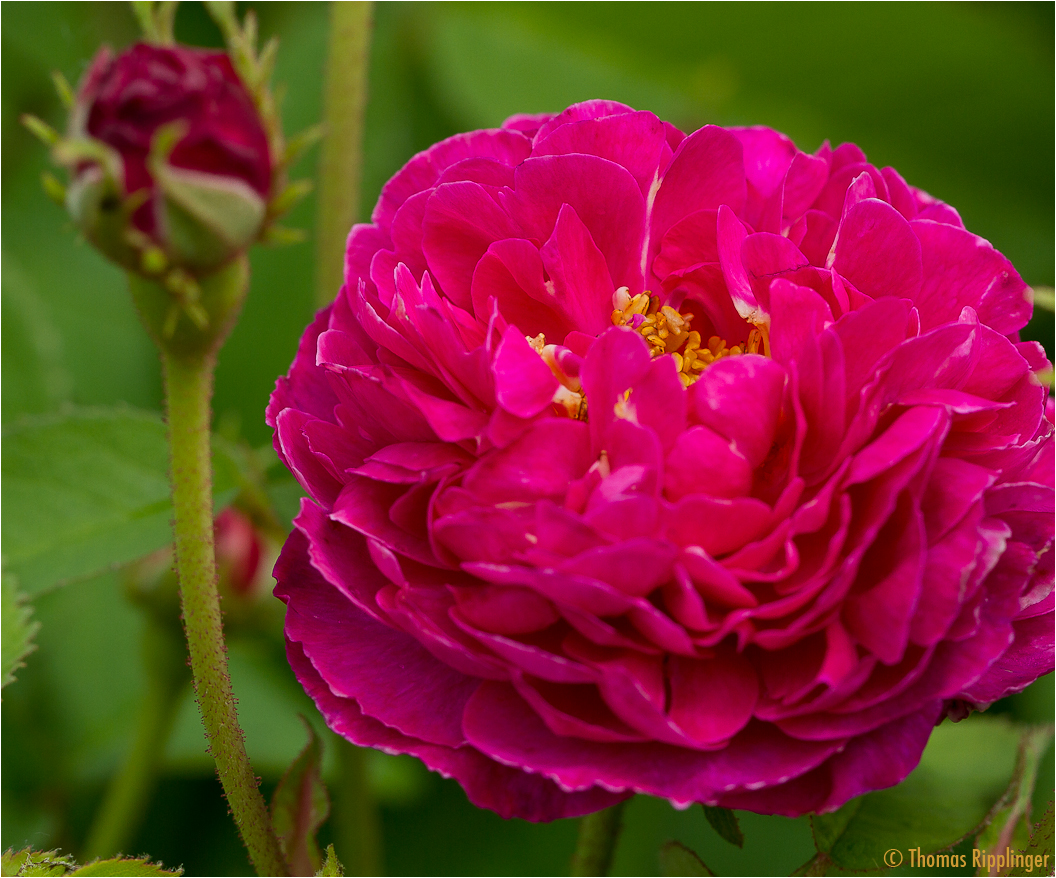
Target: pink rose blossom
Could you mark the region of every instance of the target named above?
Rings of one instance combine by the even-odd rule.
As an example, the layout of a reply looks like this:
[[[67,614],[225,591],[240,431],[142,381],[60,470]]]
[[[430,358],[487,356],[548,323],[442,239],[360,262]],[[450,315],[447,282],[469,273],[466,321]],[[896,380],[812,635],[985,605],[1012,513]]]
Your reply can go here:
[[[832,810],[854,796],[897,783],[916,765],[934,724],[1022,689],[1053,666],[1053,429],[1038,372],[1048,364],[1040,346],[1017,337],[1031,315],[1030,292],[1007,259],[965,228],[955,210],[910,186],[892,168],[876,169],[852,143],[806,155],[775,130],[704,127],[688,136],[652,114],[594,100],[552,116],[516,116],[501,128],[455,136],[414,157],[384,188],[370,223],[354,227],[348,241],[345,287],[306,331],[289,375],[279,380],[268,410],[277,451],[308,493],[276,568],[291,664],[333,729],[356,743],[412,755],[462,784],[472,802],[504,815],[543,821],[593,811],[636,793],[786,815]]]

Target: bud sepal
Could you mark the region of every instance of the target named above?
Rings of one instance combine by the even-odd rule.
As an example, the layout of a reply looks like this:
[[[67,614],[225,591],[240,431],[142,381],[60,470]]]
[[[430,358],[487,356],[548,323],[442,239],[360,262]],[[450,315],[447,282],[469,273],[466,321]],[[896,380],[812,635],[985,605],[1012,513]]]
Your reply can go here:
[[[197,357],[213,355],[223,343],[238,317],[248,288],[249,274],[248,259],[244,252],[211,274],[195,277],[179,268],[169,270],[161,281],[131,271],[128,275],[132,297],[142,322],[158,347],[167,353],[180,357]]]

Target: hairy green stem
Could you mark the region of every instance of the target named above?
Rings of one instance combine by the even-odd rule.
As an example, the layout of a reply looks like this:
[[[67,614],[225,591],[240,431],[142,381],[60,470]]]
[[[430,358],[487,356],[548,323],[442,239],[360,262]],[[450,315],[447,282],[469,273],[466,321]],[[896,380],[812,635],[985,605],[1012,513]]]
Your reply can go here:
[[[216,353],[178,352],[162,347],[170,446],[175,546],[182,608],[195,690],[211,752],[234,819],[258,875],[286,875],[287,869],[262,795],[246,753],[229,676],[217,586],[214,542],[210,447],[210,409]]]
[[[146,811],[187,678],[186,657],[177,631],[148,614],[142,646],[146,686],[131,747],[122,765],[111,781],[88,834],[83,859],[87,860],[127,852]]]
[[[366,104],[373,3],[369,2],[331,2],[330,7],[330,28],[324,92],[324,123],[326,131],[319,164],[316,272],[316,303],[319,308],[333,300],[343,281],[345,241],[359,210],[363,157],[363,127]],[[367,777],[364,751],[340,738],[337,744],[339,773],[338,788],[334,790],[332,826],[338,853],[350,875],[380,874],[382,854],[376,810]]]
[[[581,817],[576,847],[571,860],[570,873],[574,876],[603,876],[608,874],[612,863],[616,845],[622,826],[622,815],[627,801],[623,801],[612,807]]]
[[[326,135],[322,146],[319,170],[316,275],[316,303],[319,308],[333,300],[342,283],[345,241],[352,224],[356,221],[361,193],[363,125],[367,99],[367,88],[373,3],[357,2],[331,2],[330,7],[330,30],[324,96],[324,120]]]

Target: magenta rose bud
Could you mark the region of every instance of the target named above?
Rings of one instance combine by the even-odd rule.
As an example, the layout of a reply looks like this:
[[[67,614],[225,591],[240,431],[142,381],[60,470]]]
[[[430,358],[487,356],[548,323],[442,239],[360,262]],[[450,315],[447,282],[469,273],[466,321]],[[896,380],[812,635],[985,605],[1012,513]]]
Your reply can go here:
[[[261,234],[272,190],[275,161],[258,109],[226,53],[180,46],[139,43],[116,56],[105,47],[97,53],[78,90],[69,129],[68,163],[72,165],[72,180],[66,198],[68,208],[86,235],[112,258],[140,269],[145,253],[156,262],[163,253],[166,261],[197,273],[218,267],[246,248]]]
[[[854,796],[900,782],[916,765],[934,724],[1020,690],[1053,667],[1053,439],[1041,346],[1018,338],[1031,313],[1031,293],[1007,259],[965,228],[955,210],[909,185],[892,168],[876,169],[852,143],[805,154],[775,130],[708,127],[687,135],[647,112],[593,100],[552,116],[515,116],[502,128],[455,136],[416,156],[384,187],[370,223],[354,227],[348,241],[344,287],[305,333],[289,374],[279,380],[267,412],[279,455],[308,493],[276,568],[290,663],[332,728],[355,743],[412,755],[462,784],[472,802],[504,815],[544,821],[593,811],[636,793],[778,814],[832,811]]]

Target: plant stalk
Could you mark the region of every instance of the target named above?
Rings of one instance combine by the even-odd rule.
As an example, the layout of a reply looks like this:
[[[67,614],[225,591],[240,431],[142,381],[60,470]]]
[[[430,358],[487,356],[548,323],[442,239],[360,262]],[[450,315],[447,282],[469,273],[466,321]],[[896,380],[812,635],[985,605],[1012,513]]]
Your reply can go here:
[[[581,817],[576,847],[571,860],[570,871],[572,876],[606,876],[611,868],[617,841],[622,827],[622,816],[626,800],[606,809]]]
[[[235,822],[256,871],[261,875],[284,875],[288,873],[270,818],[246,753],[229,676],[217,586],[210,448],[210,404],[216,358],[214,352],[181,354],[162,347],[170,447],[175,546],[182,609],[196,695],[212,755]]]
[[[366,752],[361,748],[334,734],[332,740],[336,749],[339,785],[333,792],[334,815],[332,829],[336,846],[347,874],[365,876],[382,874],[381,849],[379,822],[367,775]]]
[[[330,7],[330,30],[324,92],[324,121],[326,133],[322,146],[319,170],[316,275],[316,306],[322,307],[334,299],[343,281],[345,241],[352,225],[357,219],[361,192],[364,118],[366,109],[370,43],[372,28],[373,2],[331,2]]]
[[[86,861],[128,851],[146,811],[187,678],[185,653],[177,631],[148,615],[143,637],[143,653],[146,684],[131,748],[124,762],[110,783],[88,834],[83,857]]]
[[[324,93],[324,123],[326,132],[319,165],[316,273],[316,307],[323,307],[334,299],[343,282],[346,239],[359,211],[363,160],[363,142],[373,10],[373,2],[332,2]],[[342,739],[336,739],[340,780],[334,794],[332,825],[338,853],[350,875],[379,875],[382,857],[377,815],[367,776],[364,750]]]

